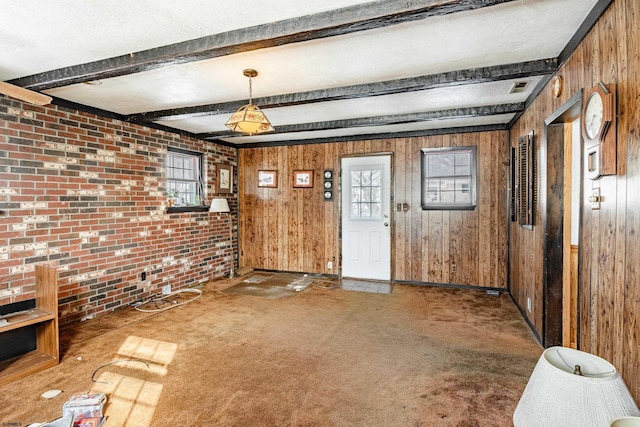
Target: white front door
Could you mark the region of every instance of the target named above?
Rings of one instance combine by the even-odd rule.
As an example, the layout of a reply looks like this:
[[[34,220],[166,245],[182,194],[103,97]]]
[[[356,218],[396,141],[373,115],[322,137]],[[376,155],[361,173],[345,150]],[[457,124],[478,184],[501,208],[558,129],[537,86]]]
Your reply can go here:
[[[362,157],[342,157],[341,166],[342,239],[342,277],[380,280],[391,280],[391,155],[378,155]]]

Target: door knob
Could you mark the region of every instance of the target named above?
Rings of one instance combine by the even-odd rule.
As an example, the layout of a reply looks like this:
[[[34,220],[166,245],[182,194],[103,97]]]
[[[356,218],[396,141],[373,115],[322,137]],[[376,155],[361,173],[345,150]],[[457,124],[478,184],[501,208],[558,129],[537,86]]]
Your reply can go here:
[[[384,226],[387,227],[389,226],[389,223],[388,222],[384,222]]]

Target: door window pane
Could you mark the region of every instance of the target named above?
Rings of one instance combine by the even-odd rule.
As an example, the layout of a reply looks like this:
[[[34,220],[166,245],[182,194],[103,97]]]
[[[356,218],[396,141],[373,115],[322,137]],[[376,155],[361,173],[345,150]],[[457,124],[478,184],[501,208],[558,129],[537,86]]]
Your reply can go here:
[[[349,172],[351,185],[350,218],[355,220],[360,219],[366,220],[375,219],[380,219],[382,215],[382,166],[367,166],[360,167],[356,170],[353,169]]]

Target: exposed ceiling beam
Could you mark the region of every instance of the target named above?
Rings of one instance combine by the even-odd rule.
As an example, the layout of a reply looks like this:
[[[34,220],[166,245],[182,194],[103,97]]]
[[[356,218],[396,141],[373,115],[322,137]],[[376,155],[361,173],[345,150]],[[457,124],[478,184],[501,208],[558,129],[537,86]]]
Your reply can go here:
[[[275,131],[279,134],[284,134],[311,131],[329,130],[347,128],[366,127],[370,127],[419,122],[447,119],[465,118],[496,115],[501,114],[515,113],[521,111],[524,107],[524,103],[513,103],[507,104],[452,109],[428,112],[423,112],[407,114],[360,118],[310,123],[306,123],[278,126]],[[196,134],[199,139],[208,139],[231,138],[239,134],[229,131],[217,132]]]
[[[454,71],[422,76],[318,90],[257,98],[253,100],[261,109],[292,106],[329,101],[351,99],[383,95],[388,95],[451,86],[521,78],[551,74],[557,70],[557,59],[549,59]],[[135,114],[127,116],[127,121],[141,123],[165,120],[177,120],[196,117],[226,114],[231,114],[239,108],[247,103],[245,99],[239,101],[171,109]]]
[[[400,2],[390,2],[386,0],[378,0],[372,2],[251,27],[234,30],[143,51],[136,52],[111,58],[49,71],[12,80],[12,84],[38,91],[89,81],[98,80],[146,71],[162,67],[207,59],[260,49],[386,27],[392,25],[442,15],[472,10],[509,2],[516,0],[407,0]]]
[[[351,135],[335,137],[317,138],[301,140],[288,140],[253,143],[229,143],[234,147],[238,149],[249,148],[257,148],[275,146],[314,144],[355,141],[361,141],[385,139],[392,139],[439,135],[458,134],[478,132],[501,131],[509,129],[506,124],[495,124],[490,125],[444,128],[421,130],[403,132]],[[215,141],[220,142],[221,140]]]

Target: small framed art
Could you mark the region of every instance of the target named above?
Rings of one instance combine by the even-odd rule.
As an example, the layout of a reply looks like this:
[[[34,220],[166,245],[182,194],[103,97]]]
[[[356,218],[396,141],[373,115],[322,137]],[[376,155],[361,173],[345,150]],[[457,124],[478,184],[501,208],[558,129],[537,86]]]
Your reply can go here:
[[[258,173],[258,187],[262,187],[275,188],[277,187],[277,171],[273,170],[259,170]]]
[[[217,164],[216,168],[217,170],[217,175],[218,193],[232,193],[233,189],[233,167],[229,165],[223,164]]]
[[[293,172],[293,188],[313,188],[313,170],[297,170]]]

